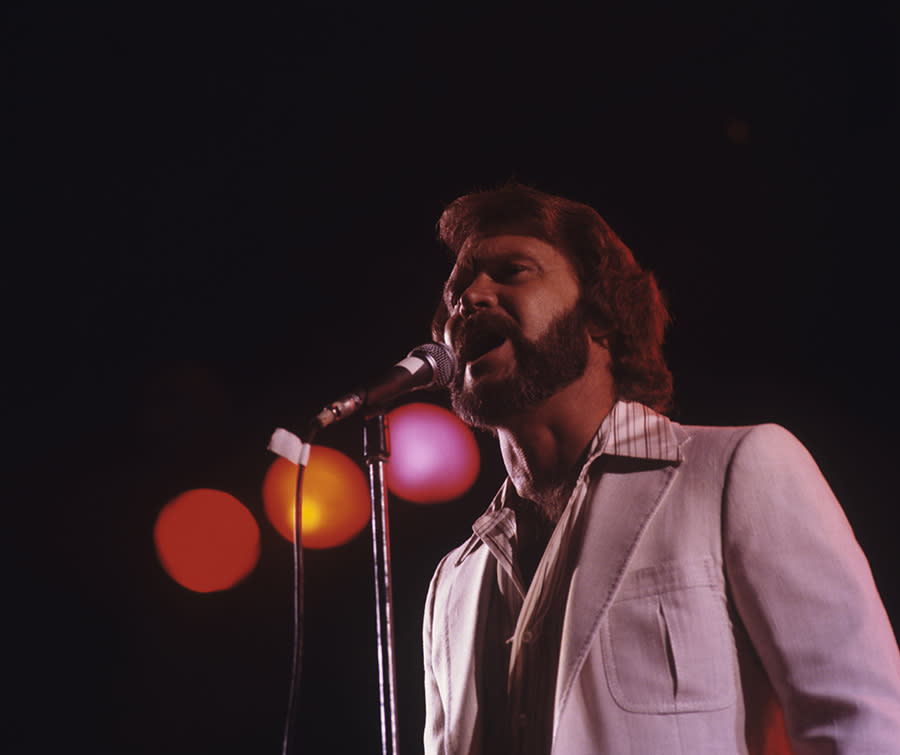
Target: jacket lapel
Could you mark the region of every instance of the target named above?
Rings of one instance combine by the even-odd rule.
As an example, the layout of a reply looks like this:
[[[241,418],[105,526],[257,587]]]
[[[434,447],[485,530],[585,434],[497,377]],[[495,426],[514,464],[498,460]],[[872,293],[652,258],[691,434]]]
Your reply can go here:
[[[445,633],[441,639],[447,649],[444,659],[447,665],[450,707],[446,729],[451,752],[479,753],[481,745],[481,725],[478,702],[479,698],[478,680],[480,680],[486,621],[491,592],[496,575],[494,564],[487,547],[475,541],[464,552],[454,567],[461,570],[458,578],[449,581],[451,592],[446,598]]]
[[[595,639],[599,627],[620,584],[636,547],[653,515],[665,497],[678,473],[677,463],[630,459],[605,455],[599,460],[601,475],[587,503],[584,532],[579,562],[572,575],[564,622],[556,687],[554,725],[555,730],[575,680]],[[665,420],[669,428],[683,445],[687,436],[678,426]]]

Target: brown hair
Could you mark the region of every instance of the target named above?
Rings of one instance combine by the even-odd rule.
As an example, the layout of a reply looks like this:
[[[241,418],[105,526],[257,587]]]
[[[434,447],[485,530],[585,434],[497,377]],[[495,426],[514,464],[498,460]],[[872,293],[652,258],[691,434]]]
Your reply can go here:
[[[538,237],[566,255],[577,273],[582,289],[582,305],[589,320],[606,331],[612,362],[612,374],[619,398],[641,402],[661,412],[668,408],[672,393],[672,377],[663,357],[662,346],[665,329],[670,320],[664,300],[652,273],[642,270],[629,250],[595,210],[586,205],[516,183],[511,183],[494,190],[476,192],[459,197],[446,207],[437,224],[438,238],[455,259],[469,238],[513,233]],[[438,307],[432,325],[432,334],[439,341],[449,313],[442,301]]]

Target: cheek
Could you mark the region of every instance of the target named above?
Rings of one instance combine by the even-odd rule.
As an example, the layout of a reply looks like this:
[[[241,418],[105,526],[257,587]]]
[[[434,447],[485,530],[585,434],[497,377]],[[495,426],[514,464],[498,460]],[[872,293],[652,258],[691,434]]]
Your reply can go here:
[[[532,335],[537,332],[543,332],[547,326],[570,310],[570,308],[563,305],[557,297],[543,297],[540,299],[533,301],[526,311],[522,312],[521,322],[523,329]]]

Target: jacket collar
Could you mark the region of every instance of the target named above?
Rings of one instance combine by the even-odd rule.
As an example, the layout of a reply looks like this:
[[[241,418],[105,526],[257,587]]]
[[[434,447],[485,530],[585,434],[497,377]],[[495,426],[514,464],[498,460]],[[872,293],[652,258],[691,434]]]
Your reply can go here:
[[[682,445],[687,437],[673,421],[638,402],[618,400],[602,422],[592,439],[579,477],[584,477],[591,466],[601,457],[605,455],[643,459],[678,464],[683,460]],[[499,548],[505,548],[502,543],[510,538],[515,525],[513,512],[507,505],[507,500],[515,493],[511,480],[507,477],[485,513],[473,523],[473,534],[465,544],[456,562],[457,566],[484,543],[493,543]]]

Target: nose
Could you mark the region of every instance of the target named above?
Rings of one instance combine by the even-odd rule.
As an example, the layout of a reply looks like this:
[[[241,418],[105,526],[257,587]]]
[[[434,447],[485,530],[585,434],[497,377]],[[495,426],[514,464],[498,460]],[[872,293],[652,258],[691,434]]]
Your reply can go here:
[[[470,314],[482,308],[493,307],[497,305],[497,297],[495,288],[491,279],[486,273],[479,273],[462,293],[459,299],[459,305],[463,314]]]

